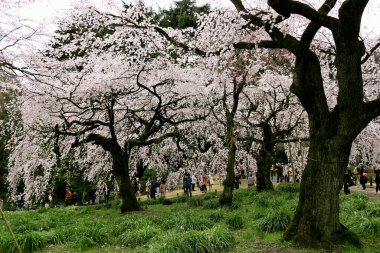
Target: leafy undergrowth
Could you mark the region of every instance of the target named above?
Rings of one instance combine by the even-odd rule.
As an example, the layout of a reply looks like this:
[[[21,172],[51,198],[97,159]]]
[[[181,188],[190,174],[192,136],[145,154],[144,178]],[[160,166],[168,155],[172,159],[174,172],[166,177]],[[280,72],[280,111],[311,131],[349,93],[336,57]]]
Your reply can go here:
[[[273,192],[257,193],[254,188],[237,190],[234,195],[234,204],[228,208],[221,208],[218,202],[218,195],[214,192],[190,199],[182,196],[171,199],[170,203],[162,199],[155,201],[150,200],[142,203],[144,207],[144,211],[125,214],[119,214],[119,202],[104,206],[95,206],[73,207],[27,211],[7,212],[6,215],[24,252],[98,252],[171,253],[263,252],[319,252],[315,250],[298,248],[295,244],[281,241],[281,236],[290,221],[297,204],[298,196],[298,186],[283,184]],[[380,234],[380,203],[376,201],[371,201],[365,195],[353,194],[349,196],[341,195],[341,220],[350,230],[358,234],[364,243],[364,252],[380,252],[380,243],[374,236]],[[0,225],[0,252],[16,252],[4,225]],[[341,252],[357,252],[356,248],[350,245],[341,245]]]

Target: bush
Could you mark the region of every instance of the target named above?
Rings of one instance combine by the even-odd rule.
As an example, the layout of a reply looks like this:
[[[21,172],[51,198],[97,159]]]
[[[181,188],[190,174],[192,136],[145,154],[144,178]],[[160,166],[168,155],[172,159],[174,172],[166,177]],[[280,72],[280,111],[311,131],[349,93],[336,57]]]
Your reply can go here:
[[[221,206],[218,199],[210,199],[212,200],[205,201],[205,203],[203,205],[204,208],[207,209],[217,209],[221,207]]]
[[[157,228],[150,226],[148,226],[141,229],[126,232],[121,235],[120,235],[119,239],[122,244],[126,246],[133,246],[142,245],[146,243],[152,238],[156,236],[159,232]]]
[[[217,223],[218,222],[224,219],[224,215],[221,211],[217,211],[217,212],[212,213],[208,216],[210,220]]]
[[[160,240],[152,244],[147,247],[141,248],[139,252],[150,253],[209,253],[214,253],[225,252],[231,250],[234,245],[234,237],[232,233],[226,231],[221,228],[215,228],[200,232],[191,231],[179,234],[177,233],[171,233],[167,234]]]
[[[299,183],[290,183],[284,182],[286,183],[281,183],[277,185],[275,189],[279,192],[290,193],[296,193],[300,191],[300,187]]]
[[[172,205],[173,204],[172,200],[168,199],[164,199],[162,202],[163,205]]]
[[[280,210],[272,212],[269,213],[265,216],[258,222],[258,226],[261,231],[270,232],[285,231],[290,221],[291,217],[290,213],[285,210],[281,209]]]
[[[183,195],[179,196],[176,197],[171,199],[173,203],[183,203],[188,201],[188,197],[187,197]]]
[[[229,216],[226,220],[226,224],[227,224],[229,228],[234,229],[238,229],[242,228],[244,224],[243,220],[241,216],[237,214]]]

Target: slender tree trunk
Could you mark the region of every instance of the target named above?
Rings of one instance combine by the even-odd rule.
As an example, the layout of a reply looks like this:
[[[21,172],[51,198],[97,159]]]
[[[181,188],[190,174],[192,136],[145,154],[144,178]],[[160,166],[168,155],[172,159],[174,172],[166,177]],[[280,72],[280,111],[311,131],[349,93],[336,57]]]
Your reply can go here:
[[[263,142],[260,150],[258,155],[257,166],[257,175],[256,173],[257,181],[257,190],[261,192],[261,191],[265,191],[274,190],[273,185],[270,178],[270,172],[272,164],[271,158],[274,152],[274,144],[272,139],[273,135],[269,124],[263,122],[262,126],[263,132]]]
[[[124,154],[120,152],[120,153],[112,155],[113,159],[114,172],[115,172],[117,181],[119,185],[121,198],[122,198],[121,213],[124,213],[130,211],[135,211],[142,210],[138,202],[134,191],[133,191],[129,173],[129,154]]]
[[[228,162],[227,160],[226,178],[223,183],[224,189],[222,194],[220,197],[219,201],[221,205],[230,205],[232,204],[233,194],[235,179],[235,173],[234,173],[236,153],[236,146],[234,136],[234,122],[232,117],[227,117],[226,142],[228,150]]]
[[[343,184],[343,176],[348,164],[349,157],[352,141],[341,140],[338,135],[331,138],[321,138],[322,136],[311,138],[308,160],[306,167],[302,175],[300,194],[299,201],[294,217],[287,229],[284,235],[284,240],[293,240],[306,246],[319,247],[325,247],[329,248],[334,247],[334,243],[335,239],[343,234],[347,230],[344,226],[340,224],[339,213],[339,193]]]

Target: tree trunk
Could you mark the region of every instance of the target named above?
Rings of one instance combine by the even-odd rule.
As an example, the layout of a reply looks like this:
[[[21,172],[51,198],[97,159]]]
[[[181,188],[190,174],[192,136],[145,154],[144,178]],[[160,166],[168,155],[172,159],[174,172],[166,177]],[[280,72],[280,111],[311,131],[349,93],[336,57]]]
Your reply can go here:
[[[234,135],[234,121],[233,116],[229,114],[228,116],[227,114],[226,136],[226,142],[228,150],[228,162],[227,160],[226,178],[223,183],[224,189],[222,194],[220,197],[219,201],[221,205],[226,205],[228,206],[232,204],[235,179],[235,173],[234,173],[236,153],[236,147]]]
[[[223,183],[224,189],[222,194],[220,197],[219,201],[221,205],[226,205],[228,206],[232,204],[233,194],[235,179],[235,175],[234,170],[235,164],[236,148],[234,144],[233,147],[230,148],[228,152],[227,173],[226,178]]]
[[[256,172],[257,181],[256,185],[259,192],[273,190],[273,185],[270,178],[270,172],[272,164],[271,158],[274,152],[273,135],[269,124],[263,122],[262,126],[263,132],[263,142],[260,150],[258,155],[257,164],[257,174]]]
[[[347,229],[340,224],[339,213],[339,193],[343,184],[343,177],[348,163],[352,140],[343,140],[338,136],[334,136],[330,139],[319,136],[311,139],[308,161],[305,169],[302,175],[300,190],[299,202],[293,219],[289,225],[284,235],[284,240],[294,240],[302,245],[316,247],[333,248],[335,240],[345,234]]]
[[[113,161],[113,167],[115,175],[119,185],[121,198],[122,198],[121,213],[124,213],[130,211],[135,211],[142,210],[138,202],[134,191],[133,191],[129,173],[129,154],[125,154],[122,152],[118,152],[117,154],[113,153],[112,155]]]

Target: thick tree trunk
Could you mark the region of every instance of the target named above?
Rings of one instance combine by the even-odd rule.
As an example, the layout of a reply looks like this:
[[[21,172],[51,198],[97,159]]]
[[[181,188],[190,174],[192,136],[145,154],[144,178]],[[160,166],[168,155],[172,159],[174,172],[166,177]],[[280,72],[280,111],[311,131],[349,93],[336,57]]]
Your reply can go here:
[[[263,134],[263,142],[260,150],[258,155],[257,164],[257,174],[256,172],[257,181],[256,185],[259,192],[273,190],[273,185],[270,178],[270,172],[272,164],[271,157],[274,152],[273,135],[269,124],[264,123],[262,124]]]
[[[112,155],[113,161],[113,166],[114,172],[118,181],[119,186],[120,190],[120,195],[122,199],[121,214],[129,211],[135,211],[142,210],[138,202],[134,191],[133,191],[129,173],[129,155],[122,152],[118,152],[117,154],[113,153]]]
[[[284,235],[284,240],[293,240],[303,245],[315,247],[334,248],[334,241],[346,233],[346,228],[340,224],[339,215],[339,193],[343,184],[343,176],[347,167],[352,141],[342,140],[339,137],[335,136],[329,139],[320,137],[311,139],[308,162],[302,176],[301,187],[298,206],[293,219],[287,229]]]

